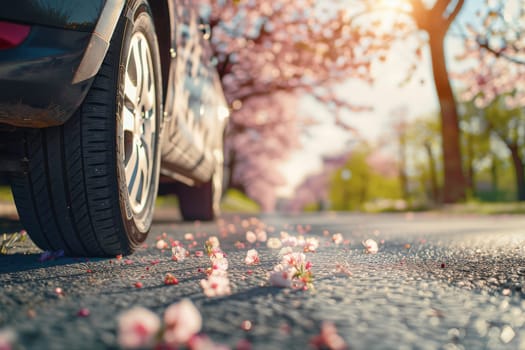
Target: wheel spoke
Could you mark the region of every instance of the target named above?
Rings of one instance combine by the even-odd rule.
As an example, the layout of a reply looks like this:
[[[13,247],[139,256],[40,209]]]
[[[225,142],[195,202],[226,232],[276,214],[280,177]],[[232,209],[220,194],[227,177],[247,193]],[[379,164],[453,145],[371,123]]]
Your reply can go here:
[[[123,108],[123,127],[124,131],[126,131],[134,133],[135,131],[135,117],[132,111],[130,111],[125,105]]]
[[[156,141],[157,122],[156,117],[156,94],[151,53],[146,37],[138,31],[131,39],[125,76],[124,87],[125,98],[122,113],[123,129],[129,142],[125,142],[127,161],[125,165],[125,173],[128,190],[130,205],[134,213],[140,213],[147,204],[154,171],[153,165],[155,151],[157,146]]]
[[[138,174],[140,174],[146,181],[143,182],[143,186],[142,186],[146,190],[142,192],[146,195],[148,191],[149,187],[150,167],[150,161],[148,156],[149,152],[148,153],[148,148],[146,145],[142,144],[138,149],[138,156],[139,160],[138,165]]]
[[[130,72],[129,71],[125,73],[124,94],[127,100],[126,103],[130,103],[135,109],[136,106],[138,94],[138,88],[136,84],[135,84],[130,76]]]
[[[143,64],[141,55],[140,51],[141,51],[140,47],[141,41],[140,39],[135,39],[132,48],[133,57],[136,70],[137,81],[136,82],[136,86],[138,90],[135,99],[139,97],[141,93],[142,89],[143,71]]]
[[[136,174],[138,170],[138,159],[137,144],[133,141],[130,157],[127,163],[125,163],[125,169],[126,179],[128,183],[128,190],[130,193],[132,189],[136,182]]]

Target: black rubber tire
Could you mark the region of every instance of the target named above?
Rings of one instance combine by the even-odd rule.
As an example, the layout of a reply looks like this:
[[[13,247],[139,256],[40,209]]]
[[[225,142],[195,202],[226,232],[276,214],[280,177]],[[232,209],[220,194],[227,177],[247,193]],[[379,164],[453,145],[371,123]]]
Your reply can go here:
[[[20,138],[20,155],[29,161],[26,173],[13,175],[11,183],[16,205],[22,223],[35,243],[44,250],[63,250],[68,256],[112,256],[131,253],[137,245],[144,241],[151,225],[158,182],[161,119],[162,111],[162,89],[158,48],[153,21],[146,1],[137,1],[130,11],[123,11],[104,61],[83,103],[76,113],[63,126],[40,129],[24,129]],[[156,91],[156,131],[151,190],[144,209],[139,213],[133,213],[130,209],[123,162],[122,125],[121,109],[123,104],[123,65],[126,61],[131,37],[135,31],[142,31],[150,47]],[[126,12],[134,14],[130,19],[125,17]]]

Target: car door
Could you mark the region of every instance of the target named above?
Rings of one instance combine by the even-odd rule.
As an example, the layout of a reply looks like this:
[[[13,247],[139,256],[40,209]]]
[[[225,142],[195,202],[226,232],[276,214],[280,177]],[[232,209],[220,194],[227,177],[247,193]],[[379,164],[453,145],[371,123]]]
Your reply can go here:
[[[163,159],[162,170],[165,174],[176,173],[200,181],[208,181],[213,171],[213,161],[207,143],[209,131],[215,117],[208,114],[207,107],[215,92],[213,70],[210,69],[210,56],[206,46],[203,29],[200,25],[199,15],[191,1],[181,0],[174,5],[175,29],[175,48],[172,48],[172,60],[166,104],[166,111],[167,123],[165,127],[162,155]]]

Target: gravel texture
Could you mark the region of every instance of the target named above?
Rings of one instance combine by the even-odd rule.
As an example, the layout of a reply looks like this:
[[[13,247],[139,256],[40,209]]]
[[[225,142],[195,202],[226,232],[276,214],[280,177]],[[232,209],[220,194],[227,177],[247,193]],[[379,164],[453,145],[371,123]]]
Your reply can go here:
[[[316,236],[321,242],[317,252],[306,254],[313,265],[315,291],[299,291],[268,286],[267,274],[279,261],[278,251],[267,248],[265,243],[259,243],[260,265],[248,267],[243,261],[251,244],[247,244],[241,217],[226,217],[220,227],[216,224],[180,223],[161,220],[156,223],[146,246],[131,256],[120,259],[79,259],[66,257],[39,263],[40,252],[29,242],[17,247],[8,255],[0,256],[0,327],[14,330],[17,335],[16,345],[22,349],[117,349],[116,320],[119,313],[137,305],[149,308],[161,316],[167,306],[185,297],[193,301],[203,316],[203,332],[217,342],[234,348],[241,339],[247,339],[255,349],[309,349],[311,337],[318,334],[323,321],[332,321],[351,349],[525,349],[525,301],[523,287],[525,280],[525,218],[521,216],[451,216],[423,214],[389,214],[377,215],[324,213],[298,216],[267,216],[258,218],[265,224],[269,237],[277,237],[282,229],[296,236],[298,230],[310,228],[305,237]],[[198,282],[206,276],[202,271],[210,265],[208,257],[191,257],[179,262],[171,261],[171,251],[161,251],[155,248],[156,238],[164,232],[171,238],[184,242],[184,234],[191,231],[199,244],[190,251],[201,250],[207,236],[219,236],[222,250],[228,255],[232,295],[207,299]],[[365,254],[361,242],[370,237],[379,243],[378,254]],[[169,272],[178,278],[179,285],[164,286],[164,275]],[[341,232],[346,243],[335,245],[331,240],[331,235]],[[87,318],[77,315],[82,308],[90,310]],[[234,247],[237,241],[245,242],[245,248]],[[244,321],[250,321],[252,327],[242,327]],[[143,288],[134,287],[139,280]]]

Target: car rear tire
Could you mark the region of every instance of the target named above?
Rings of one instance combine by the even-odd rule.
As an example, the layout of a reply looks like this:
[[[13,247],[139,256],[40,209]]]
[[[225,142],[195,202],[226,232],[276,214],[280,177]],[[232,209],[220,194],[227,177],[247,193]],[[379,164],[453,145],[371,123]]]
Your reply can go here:
[[[151,225],[158,184],[162,114],[162,95],[159,52],[152,16],[146,1],[137,1],[131,10],[122,14],[103,63],[84,101],[76,113],[63,126],[40,129],[25,129],[20,138],[20,156],[28,161],[25,173],[13,175],[11,182],[16,205],[22,222],[34,242],[44,250],[62,250],[69,256],[112,256],[131,253],[137,245],[144,241]]]
[[[220,215],[220,203],[222,192],[222,182],[223,178],[222,165],[217,167],[211,180],[199,186],[188,186],[181,183],[177,188],[177,194],[179,201],[179,206],[182,217],[184,221],[201,220],[208,221],[213,220]]]

